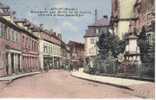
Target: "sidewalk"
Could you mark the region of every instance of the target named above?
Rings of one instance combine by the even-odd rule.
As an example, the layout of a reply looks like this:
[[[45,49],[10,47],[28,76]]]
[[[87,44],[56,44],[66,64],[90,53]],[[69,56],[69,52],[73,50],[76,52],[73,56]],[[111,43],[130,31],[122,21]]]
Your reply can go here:
[[[95,82],[98,82],[104,84],[108,84],[114,86],[125,88],[131,90],[128,93],[135,95],[139,97],[146,98],[153,98],[155,93],[154,92],[155,83],[153,82],[144,81],[131,79],[118,78],[114,77],[104,76],[99,76],[87,74],[83,72],[83,69],[78,70],[80,71],[73,71],[71,74],[72,76],[83,79]]]
[[[19,78],[28,76],[38,74],[41,72],[32,72],[28,73],[19,74],[15,75],[17,74],[5,77],[1,77],[0,80],[1,81],[12,81]]]
[[[121,87],[129,88],[129,86],[136,85],[144,84],[153,83],[151,82],[138,80],[130,79],[119,78],[106,76],[99,76],[88,74],[83,72],[83,69],[78,70],[80,71],[73,71],[71,74],[72,76],[88,80],[102,83],[107,84],[113,85]]]

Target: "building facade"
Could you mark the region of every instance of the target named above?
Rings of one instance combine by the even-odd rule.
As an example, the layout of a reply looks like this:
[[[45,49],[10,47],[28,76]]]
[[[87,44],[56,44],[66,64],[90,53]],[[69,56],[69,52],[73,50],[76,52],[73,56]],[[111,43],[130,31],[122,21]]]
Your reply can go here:
[[[14,22],[19,26],[23,28],[21,29],[24,29],[21,34],[21,42],[22,58],[22,67],[24,68],[23,71],[25,72],[38,71],[40,69],[39,56],[39,41],[38,43],[39,38],[35,35],[34,34],[32,30],[33,29],[32,24],[33,23],[31,23],[27,20],[26,19],[22,20],[24,19],[18,20],[20,19],[15,19]]]
[[[39,69],[39,60],[38,58],[39,54],[38,50],[37,37],[35,37],[31,31],[31,30],[28,29],[28,26],[24,26],[24,24],[23,22],[21,27],[15,20],[15,17],[13,16],[11,11],[10,11],[9,7],[2,4],[0,4],[0,35],[1,33],[0,42],[1,47],[0,50],[0,59],[1,59],[0,63],[1,67],[0,76],[5,76],[10,75],[23,73],[27,72],[36,71]],[[22,38],[25,37],[26,39]]]
[[[1,4],[1,8],[0,13],[1,11],[0,22],[0,28],[1,38],[3,38],[3,39],[2,43],[5,43],[3,44],[1,44],[4,51],[1,51],[1,65],[3,65],[2,67],[3,71],[1,76],[3,76],[15,74],[19,73],[21,68],[21,57],[22,55],[20,43],[21,43],[21,38],[20,40],[21,34],[21,30],[13,21],[13,15],[12,17],[10,12],[9,14],[9,7],[7,7]]]
[[[67,44],[70,50],[70,54],[71,64],[72,67],[77,69],[81,67],[83,67],[84,59],[84,44],[77,42],[73,41],[69,41],[68,44]]]
[[[85,61],[88,62],[88,59],[91,66],[93,65],[92,63],[96,56],[97,56],[98,52],[98,48],[96,44],[99,38],[100,34],[107,32],[110,26],[108,17],[106,16],[104,16],[104,17],[98,20],[96,20],[94,24],[89,26],[88,27],[88,28],[85,35],[84,34],[85,44]]]
[[[70,49],[68,45],[64,42],[62,40],[61,49],[61,57],[62,55],[61,59],[61,63],[62,61],[61,66],[63,68],[69,70],[71,69],[71,62]]]
[[[155,17],[155,7],[154,3],[155,4],[154,0],[147,0],[149,1],[145,0],[136,0],[135,5],[133,7],[134,16],[138,19],[136,20],[135,21],[134,25],[136,29],[136,30],[138,33],[141,32],[143,27],[145,28],[145,31],[154,31]]]
[[[130,20],[131,21],[134,17],[133,9],[133,5],[134,5],[136,0],[112,0],[112,16],[111,20],[112,28],[113,29],[115,34],[119,36],[120,39],[124,39],[123,38],[126,32],[127,33],[129,29]]]
[[[140,36],[142,33],[146,33],[144,35],[148,38],[145,44],[151,45],[151,47],[154,46],[155,34],[155,19],[154,0],[123,0],[125,1],[119,0],[112,0],[112,13],[111,24],[115,34],[117,34],[120,38],[121,39],[125,39],[127,43],[124,54],[125,61],[126,61],[132,65],[135,64],[139,65],[143,63],[141,58],[143,55],[141,51],[142,51],[139,45],[138,46],[139,42]],[[130,66],[132,67],[128,69],[135,69],[136,72],[139,69],[143,69],[141,68],[132,68],[135,66]],[[152,52],[153,52],[153,48],[149,51]],[[147,68],[147,65],[146,66]]]
[[[61,40],[62,42],[61,38],[58,38],[60,37],[55,34],[57,33],[46,31],[48,30],[44,30],[40,27],[35,27],[33,31],[38,35],[39,39],[39,53],[40,65],[42,70],[48,70],[54,68],[60,68],[61,64]]]

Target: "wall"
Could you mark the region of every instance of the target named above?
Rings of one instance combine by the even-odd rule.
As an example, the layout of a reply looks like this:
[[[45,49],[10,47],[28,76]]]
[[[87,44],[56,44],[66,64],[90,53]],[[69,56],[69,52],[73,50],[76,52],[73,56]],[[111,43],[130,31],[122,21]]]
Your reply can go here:
[[[119,21],[117,31],[118,34],[117,34],[121,40],[122,39],[123,39],[124,34],[128,32],[129,28],[129,23],[131,22],[127,21]]]
[[[118,9],[119,10],[118,13],[119,13],[118,16],[119,20],[117,30],[118,33],[117,34],[121,40],[122,38],[123,40],[123,35],[128,32],[129,28],[129,23],[132,17],[133,18],[134,18],[133,7],[136,1],[137,0],[118,0],[119,4]]]
[[[85,40],[85,55],[86,57],[91,56],[96,56],[97,52],[96,41],[98,41],[98,38],[96,37],[86,37]],[[91,45],[91,39],[94,39],[95,40],[93,45],[92,43]]]

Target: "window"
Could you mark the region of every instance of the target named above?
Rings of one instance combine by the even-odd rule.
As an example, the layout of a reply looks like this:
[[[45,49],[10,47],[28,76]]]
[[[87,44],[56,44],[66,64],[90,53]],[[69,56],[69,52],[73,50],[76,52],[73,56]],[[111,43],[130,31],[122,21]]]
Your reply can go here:
[[[96,41],[92,38],[93,39],[90,39],[91,44],[94,44],[95,42]]]
[[[5,25],[2,23],[0,23],[0,37],[3,37],[5,32]]]
[[[13,29],[11,29],[11,34],[10,32],[11,36],[11,40],[14,41],[15,39],[15,34],[14,36],[15,33]]]
[[[99,29],[96,29],[96,34],[100,33],[99,32]]]
[[[22,40],[23,44],[23,48],[25,48],[25,37],[23,35],[22,39],[23,38]]]
[[[17,35],[18,35],[17,31],[13,30],[13,41],[16,42],[17,40]]]
[[[27,36],[25,44],[25,48],[28,49],[28,38]]]
[[[33,46],[34,51],[38,50],[37,49],[37,45],[36,47],[37,44],[36,41],[34,41]]]
[[[52,45],[51,47],[51,54],[52,52]]]
[[[19,32],[16,32],[16,41],[18,41],[19,37]]]
[[[44,46],[44,52],[47,53],[47,46]]]
[[[11,28],[7,27],[6,35],[6,39],[10,40],[10,29]]]
[[[32,45],[31,43],[32,47],[32,49],[31,47],[32,51],[35,51],[34,46],[34,41],[32,39]]]
[[[2,24],[1,22],[0,25],[0,38],[2,35],[2,26],[1,28]]]
[[[28,45],[28,49],[31,50],[31,38],[29,38]]]
[[[7,31],[8,27],[5,25],[4,24],[4,29],[3,33],[5,33],[5,39],[7,39]]]
[[[102,31],[103,33],[107,33],[107,28],[103,28]]]

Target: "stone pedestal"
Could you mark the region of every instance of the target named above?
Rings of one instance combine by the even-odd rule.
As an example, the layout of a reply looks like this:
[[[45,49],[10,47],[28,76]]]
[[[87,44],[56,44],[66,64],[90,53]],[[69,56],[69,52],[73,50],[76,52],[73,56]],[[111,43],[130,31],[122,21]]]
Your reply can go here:
[[[126,60],[127,60],[134,64],[134,63],[141,64],[140,53],[140,49],[138,45],[137,44],[138,37],[132,33],[130,33],[127,39],[128,43],[125,50],[125,55],[124,55]]]

